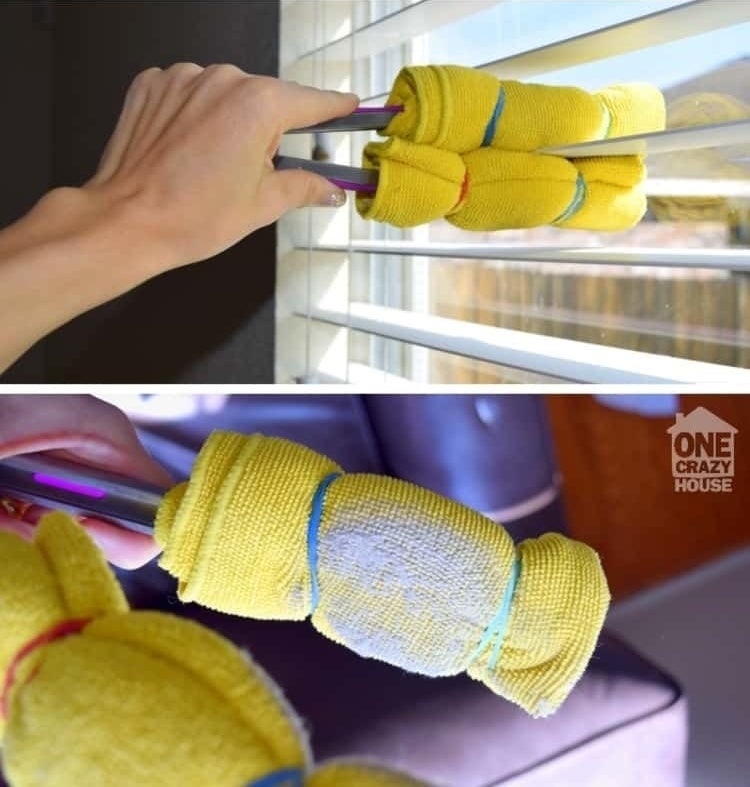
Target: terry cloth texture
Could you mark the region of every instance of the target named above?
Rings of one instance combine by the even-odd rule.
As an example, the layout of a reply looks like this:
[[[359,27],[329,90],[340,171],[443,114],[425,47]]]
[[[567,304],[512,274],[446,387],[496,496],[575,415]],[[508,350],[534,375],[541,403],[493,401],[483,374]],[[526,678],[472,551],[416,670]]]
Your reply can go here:
[[[401,227],[416,226],[446,216],[460,205],[467,171],[465,163],[458,154],[423,145],[419,145],[395,137],[381,143],[372,143],[365,148],[363,163],[364,168],[378,170],[378,189],[373,195],[359,193],[356,198],[359,211],[363,217]]]
[[[597,230],[622,230],[636,225],[645,212],[647,200],[641,191],[633,188],[644,177],[645,169],[641,160],[634,156],[628,157],[569,161],[559,157],[533,153],[503,151],[485,148],[464,155],[470,185],[460,208],[445,217],[449,222],[464,229],[489,231],[513,228],[526,228],[549,224],[561,227]]]
[[[369,767],[365,773],[362,768],[350,763],[332,763],[322,767],[309,776],[305,783],[306,787],[427,787],[423,783],[390,771],[374,767]]]
[[[307,742],[296,717],[267,675],[229,641],[188,620],[156,612],[129,612],[123,595],[99,551],[79,524],[65,514],[50,514],[41,521],[32,544],[0,531],[0,668],[5,675],[13,665],[13,680],[8,689],[8,715],[0,737],[4,775],[13,787],[77,787],[90,784],[99,787],[127,787],[131,785],[203,787],[239,787],[272,783],[271,775],[298,772],[300,786],[334,784],[325,774],[338,768],[335,763],[312,771]],[[351,763],[343,780],[335,782],[343,787],[415,787],[417,781]],[[73,616],[90,618],[77,632],[45,642],[42,635]]]
[[[379,170],[379,185],[374,195],[357,195],[358,209],[363,217],[401,227],[411,227],[442,218],[463,229],[481,231],[534,227],[547,224],[568,228],[599,230],[622,230],[636,225],[646,211],[646,197],[640,189],[634,188],[646,177],[642,158],[635,156],[569,160],[549,155],[484,148],[462,155],[393,138],[383,143],[372,143],[366,148],[365,167]]]
[[[205,443],[189,481],[168,493],[157,515],[156,537],[165,550],[160,564],[179,579],[179,596],[222,611],[250,617],[300,620],[309,615],[318,631],[363,656],[375,658],[430,677],[467,673],[535,716],[549,715],[561,704],[586,667],[601,628],[610,597],[597,554],[588,547],[553,533],[523,542],[516,548],[504,528],[466,507],[417,486],[396,479],[366,474],[331,476],[343,472],[335,463],[304,447],[277,438],[216,432]],[[326,485],[318,518],[312,504],[323,481]],[[508,592],[516,560],[520,569],[517,585]],[[497,616],[507,595],[511,602],[501,621]]]
[[[641,158],[634,156],[569,161],[535,152],[545,147],[662,130],[666,122],[663,95],[654,87],[643,84],[615,86],[594,94],[573,87],[554,87],[499,80],[487,73],[457,66],[405,67],[397,78],[388,103],[402,104],[405,110],[394,117],[383,133],[391,137],[387,142],[367,144],[363,154],[363,167],[380,171],[376,193],[357,195],[356,206],[362,217],[407,228],[442,218],[465,230],[488,231],[553,224],[562,228],[619,231],[634,227],[646,212],[646,198],[639,186],[647,174]]]
[[[578,88],[538,85],[498,79],[486,72],[459,66],[407,66],[398,74],[387,104],[404,106],[404,110],[393,118],[382,134],[458,153],[464,153],[489,145],[503,149],[530,152],[542,148],[660,130],[665,126],[665,107],[662,95],[654,86],[641,83],[616,86],[591,94]]]

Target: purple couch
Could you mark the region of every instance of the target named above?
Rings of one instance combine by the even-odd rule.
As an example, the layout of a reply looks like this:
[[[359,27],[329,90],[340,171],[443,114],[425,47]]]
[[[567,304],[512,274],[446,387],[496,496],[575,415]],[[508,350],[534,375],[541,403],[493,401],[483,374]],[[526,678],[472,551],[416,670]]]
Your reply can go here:
[[[468,678],[426,679],[373,660],[363,659],[324,638],[307,623],[280,623],[243,620],[177,602],[172,581],[154,565],[122,576],[133,606],[155,608],[197,619],[248,649],[278,682],[306,721],[317,758],[354,754],[390,764],[443,787],[539,786],[612,787],[678,787],[684,783],[687,724],[686,701],[675,681],[614,636],[603,634],[588,670],[560,711],[548,719],[536,720]],[[428,395],[365,396],[232,396],[221,411],[148,426],[142,434],[146,446],[179,477],[187,473],[195,451],[213,427],[260,432],[293,438],[336,459],[346,470],[386,473],[419,483],[492,515],[500,515],[516,539],[565,528],[553,449],[542,397],[522,396]]]

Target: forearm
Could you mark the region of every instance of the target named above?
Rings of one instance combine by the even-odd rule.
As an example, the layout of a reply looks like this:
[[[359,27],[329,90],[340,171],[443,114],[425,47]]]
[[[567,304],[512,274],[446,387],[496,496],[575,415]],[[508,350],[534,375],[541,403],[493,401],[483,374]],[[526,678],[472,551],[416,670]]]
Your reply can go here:
[[[0,371],[40,338],[79,314],[120,295],[159,273],[215,256],[260,227],[274,222],[287,210],[308,205],[341,206],[345,200],[344,193],[324,178],[301,170],[275,171],[271,162],[284,131],[311,125],[355,111],[357,96],[319,90],[264,77],[251,76],[228,64],[206,68],[183,62],[163,71],[157,68],[145,70],[132,82],[117,127],[106,147],[96,174],[81,188],[58,189],[45,196],[27,216],[0,234]]]
[[[36,341],[77,315],[120,295],[138,285],[165,266],[157,257],[161,254],[143,222],[139,221],[127,199],[115,202],[81,189],[58,189],[45,196],[26,216],[0,233],[0,368],[5,369]]]

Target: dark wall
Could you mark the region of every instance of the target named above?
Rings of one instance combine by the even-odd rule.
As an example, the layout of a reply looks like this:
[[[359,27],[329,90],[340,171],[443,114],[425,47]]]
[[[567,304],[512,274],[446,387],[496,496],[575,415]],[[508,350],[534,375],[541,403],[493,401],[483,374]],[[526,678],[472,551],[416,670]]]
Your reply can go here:
[[[0,7],[2,36],[32,39],[45,54],[38,59],[19,47],[20,61],[3,52],[3,74],[14,73],[21,84],[28,79],[21,64],[34,60],[30,75],[45,86],[35,98],[30,89],[15,106],[31,105],[37,119],[49,113],[49,156],[34,164],[35,181],[26,183],[14,198],[17,211],[28,207],[30,194],[41,193],[45,170],[51,185],[77,185],[91,176],[118,115],[128,84],[140,70],[187,60],[203,64],[228,61],[252,73],[276,74],[278,61],[278,0],[144,0],[57,2],[52,31],[34,31],[29,2]],[[73,321],[50,336],[5,375],[5,382],[273,382],[273,298],[275,279],[275,230],[268,227],[213,260],[166,274]],[[41,128],[31,140],[20,112],[15,121],[16,164],[14,184],[36,153],[31,148],[45,145],[45,134]],[[4,218],[13,214],[14,206],[2,204]],[[10,156],[4,136],[1,140],[5,158]]]
[[[2,100],[0,111],[0,227],[5,226],[24,214],[50,186],[52,34],[46,26],[41,6],[25,2],[0,2],[0,80]],[[44,354],[42,346],[37,346],[15,365],[16,380],[36,380],[44,371]]]

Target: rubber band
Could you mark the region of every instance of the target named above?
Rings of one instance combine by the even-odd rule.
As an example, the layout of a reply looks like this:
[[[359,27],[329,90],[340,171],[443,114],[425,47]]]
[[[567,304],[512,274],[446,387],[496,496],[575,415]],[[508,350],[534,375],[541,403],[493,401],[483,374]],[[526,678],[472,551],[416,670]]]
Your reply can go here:
[[[319,602],[318,567],[318,530],[322,516],[326,493],[331,483],[343,474],[338,472],[333,472],[324,478],[320,483],[313,497],[311,512],[308,524],[307,537],[308,560],[311,578],[311,614],[315,612]]]
[[[470,177],[468,169],[467,169],[463,179],[458,199],[448,215],[450,215],[460,209],[465,201],[468,194],[470,183]]]
[[[561,224],[573,218],[583,205],[586,199],[587,193],[587,187],[583,175],[579,173],[576,184],[576,190],[573,199],[570,204],[562,214],[551,223],[553,224]]]
[[[289,768],[273,772],[268,775],[247,784],[246,787],[303,787],[303,779],[304,775],[301,769],[295,768]]]
[[[505,92],[504,87],[501,87],[498,98],[491,117],[486,128],[484,136],[481,145],[483,148],[491,145],[494,138],[499,120],[504,108],[505,100]]]
[[[613,117],[611,112],[608,107],[600,97],[600,104],[606,119],[606,128],[604,132],[603,139],[608,139],[610,136],[613,124]]]
[[[71,619],[62,621],[31,640],[20,649],[11,660],[5,674],[0,701],[0,717],[7,719],[10,691],[16,679],[16,673],[22,661],[36,649],[57,640],[79,632],[90,622],[91,618]]]
[[[513,562],[500,607],[498,611],[486,629],[479,644],[470,657],[470,664],[478,659],[492,641],[494,640],[494,646],[492,655],[488,663],[488,668],[493,671],[498,663],[509,621],[511,608],[520,573],[520,560],[516,557]]]

